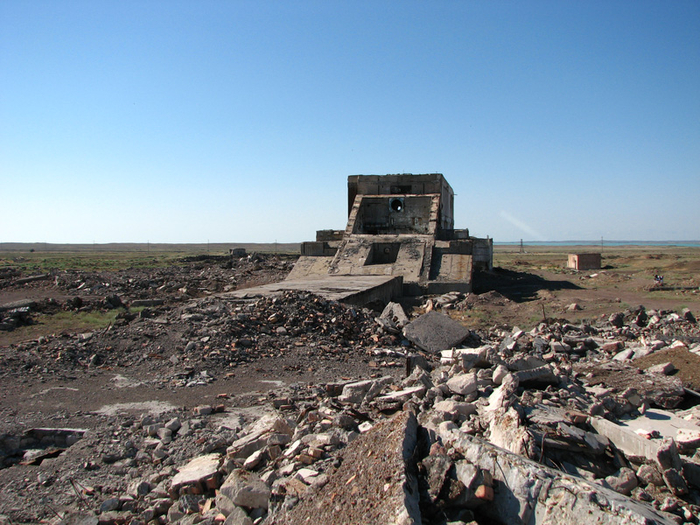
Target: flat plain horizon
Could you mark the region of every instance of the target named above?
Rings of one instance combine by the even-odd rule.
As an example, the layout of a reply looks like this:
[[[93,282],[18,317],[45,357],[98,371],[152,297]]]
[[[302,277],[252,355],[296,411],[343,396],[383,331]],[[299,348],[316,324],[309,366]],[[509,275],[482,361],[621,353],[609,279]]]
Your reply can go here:
[[[328,2],[158,1],[109,3],[81,1],[59,2],[0,2],[0,242],[111,243],[301,242],[314,239],[316,230],[345,228],[347,176],[356,174],[443,173],[455,192],[455,226],[498,242],[621,239],[677,241],[700,238],[700,12],[700,3],[692,1],[490,2]]]

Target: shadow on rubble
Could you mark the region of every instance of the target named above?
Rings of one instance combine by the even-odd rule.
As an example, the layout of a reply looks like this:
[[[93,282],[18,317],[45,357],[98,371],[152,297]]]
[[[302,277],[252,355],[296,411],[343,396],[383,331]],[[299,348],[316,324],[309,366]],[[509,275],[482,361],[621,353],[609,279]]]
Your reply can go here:
[[[495,291],[513,301],[524,302],[537,299],[537,291],[542,290],[554,291],[567,289],[572,290],[577,290],[582,288],[567,280],[548,280],[531,273],[515,271],[496,267],[490,272],[481,272],[475,275],[474,282],[474,292],[479,294],[491,291]]]

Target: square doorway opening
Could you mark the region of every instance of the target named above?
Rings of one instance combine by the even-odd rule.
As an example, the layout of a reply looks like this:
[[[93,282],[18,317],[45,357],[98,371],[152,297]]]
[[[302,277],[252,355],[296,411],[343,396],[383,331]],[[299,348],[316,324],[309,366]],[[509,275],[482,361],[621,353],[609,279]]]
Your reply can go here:
[[[402,243],[373,243],[369,253],[365,262],[365,266],[369,265],[390,264],[395,263]]]

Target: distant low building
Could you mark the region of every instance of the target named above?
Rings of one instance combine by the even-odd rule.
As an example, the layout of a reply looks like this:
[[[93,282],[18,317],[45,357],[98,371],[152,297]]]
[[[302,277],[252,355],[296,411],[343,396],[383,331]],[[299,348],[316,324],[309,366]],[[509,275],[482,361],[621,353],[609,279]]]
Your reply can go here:
[[[586,270],[601,269],[601,253],[577,253],[568,255],[568,268],[579,270]]]

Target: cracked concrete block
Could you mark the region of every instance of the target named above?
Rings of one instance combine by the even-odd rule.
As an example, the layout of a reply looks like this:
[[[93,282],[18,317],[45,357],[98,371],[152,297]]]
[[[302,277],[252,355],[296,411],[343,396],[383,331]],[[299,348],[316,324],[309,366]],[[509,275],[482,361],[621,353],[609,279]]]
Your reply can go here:
[[[210,479],[214,478],[217,474],[221,458],[219,454],[214,453],[200,456],[192,460],[188,463],[172,478],[171,483],[170,492],[176,494],[178,490],[182,487],[203,483]]]
[[[527,447],[530,437],[525,427],[520,424],[520,417],[517,411],[512,407],[505,410],[500,410],[495,413],[490,425],[490,434],[489,441],[495,445],[503,448],[517,454],[525,455],[527,451]]]
[[[235,469],[227,478],[219,490],[219,493],[228,498],[233,503],[238,506],[250,508],[268,508],[270,493],[269,487],[261,480],[257,474],[241,469]]]
[[[480,507],[480,513],[500,523],[538,525],[591,523],[628,525],[673,524],[675,521],[650,507],[609,489],[543,466],[524,457],[511,453],[492,444],[457,431],[444,431],[440,433],[444,446],[450,446],[463,456],[466,461],[492,474],[494,484],[493,503]]]
[[[503,365],[498,365],[494,370],[492,375],[492,379],[493,383],[497,385],[501,385],[505,376],[509,374],[508,368]]]
[[[605,478],[606,483],[614,490],[619,493],[629,496],[638,485],[638,481],[634,471],[629,468],[623,467],[616,473]]]
[[[651,484],[658,487],[663,486],[665,483],[661,474],[661,473],[655,465],[649,464],[644,464],[639,467],[636,474],[638,479],[643,485],[647,485]]]
[[[656,460],[662,471],[669,469],[682,470],[682,463],[675,440],[667,438],[660,444],[656,454]]]
[[[518,380],[520,384],[524,386],[544,384],[551,385],[555,385],[559,384],[560,380],[559,376],[555,374],[549,365],[543,366],[527,370],[518,371],[513,373]]]
[[[395,331],[397,333],[405,326],[409,323],[409,319],[401,305],[395,302],[389,302],[386,306],[377,320],[381,325],[391,331]]]
[[[662,473],[664,481],[668,489],[676,496],[682,496],[688,493],[688,486],[680,471],[674,468],[669,468]]]
[[[453,464],[449,457],[445,454],[430,455],[423,459],[420,464],[424,470],[427,483],[427,492],[433,503],[436,501],[442,489],[447,477],[448,472]]]
[[[342,394],[338,397],[338,401],[342,403],[353,404],[359,404],[365,401],[369,401],[378,395],[384,386],[393,382],[393,378],[387,376],[377,379],[366,380],[348,384],[343,387]]]
[[[456,394],[463,395],[467,395],[477,390],[478,386],[478,382],[477,375],[473,372],[471,373],[459,374],[454,376],[447,381],[447,387]]]

